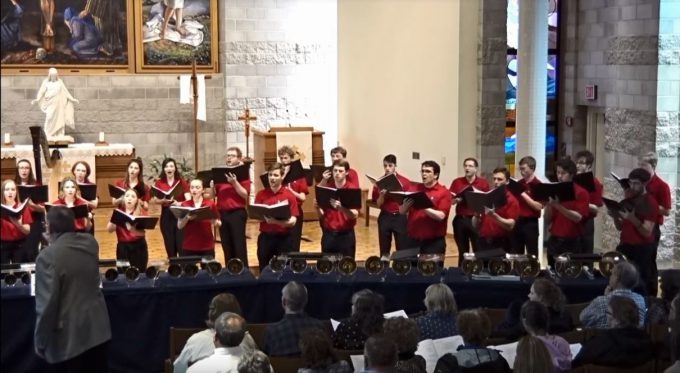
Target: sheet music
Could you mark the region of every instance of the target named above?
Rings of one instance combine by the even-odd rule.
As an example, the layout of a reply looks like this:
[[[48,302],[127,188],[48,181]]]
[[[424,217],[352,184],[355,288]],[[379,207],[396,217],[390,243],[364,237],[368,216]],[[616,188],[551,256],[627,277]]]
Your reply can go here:
[[[337,331],[336,330],[340,323],[341,322],[337,320],[330,318],[332,319],[330,319],[333,331]]]
[[[426,362],[426,369],[427,373],[433,373],[435,369],[438,360],[446,353],[455,353],[459,346],[463,344],[463,340],[461,336],[458,335],[434,340],[428,339],[419,342],[417,350],[415,354],[423,357]]]
[[[518,342],[514,342],[508,344],[493,346],[488,346],[489,349],[494,349],[499,351],[501,355],[505,358],[511,368],[514,364]]]
[[[400,317],[408,318],[408,316],[405,311],[405,310],[401,309],[403,310],[392,311],[394,312],[383,313],[385,314],[383,315],[385,319]]]
[[[354,372],[359,372],[364,371],[365,362],[364,355],[350,355],[351,362],[354,368]]]

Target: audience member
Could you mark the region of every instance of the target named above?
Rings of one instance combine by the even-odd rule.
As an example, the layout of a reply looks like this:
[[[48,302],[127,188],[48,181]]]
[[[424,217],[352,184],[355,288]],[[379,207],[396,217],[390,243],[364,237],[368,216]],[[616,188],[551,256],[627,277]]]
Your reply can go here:
[[[396,343],[398,354],[398,360],[395,367],[396,373],[426,373],[426,363],[423,357],[415,354],[418,347],[419,337],[419,331],[418,326],[415,320],[401,317],[387,319],[383,324],[383,335]]]
[[[423,315],[417,318],[416,321],[420,331],[420,339],[437,339],[456,335],[458,333],[456,325],[456,321],[457,305],[452,291],[446,284],[440,283],[430,285],[426,290],[424,302],[427,312]]]
[[[397,348],[394,342],[382,335],[375,335],[368,338],[365,342],[364,351],[365,366],[361,373],[394,373],[398,357]]]
[[[246,322],[242,317],[234,313],[229,312],[225,312],[217,318],[214,325],[216,333],[214,338],[215,348],[214,354],[204,359],[200,360],[188,368],[187,373],[208,373],[213,372],[217,373],[230,372],[237,372],[239,362],[245,354],[245,350],[239,345],[242,343],[246,330]]]
[[[297,373],[349,373],[354,372],[348,362],[338,358],[333,348],[331,339],[327,333],[320,329],[312,328],[301,333],[299,344],[302,358],[304,361],[304,367],[299,369]]]
[[[435,369],[435,373],[471,372],[511,372],[510,368],[506,360],[502,357],[498,351],[483,347],[484,342],[488,338],[490,331],[490,322],[486,313],[479,309],[473,310],[465,310],[460,312],[457,317],[457,325],[461,336],[463,340],[463,345],[459,347],[457,352],[451,352],[443,355],[437,362]]]
[[[521,338],[517,344],[515,360],[513,366],[513,373],[553,372],[554,368],[551,354],[541,339],[530,335],[528,335]]]
[[[273,369],[271,366],[270,361],[267,355],[262,352],[258,350],[254,350],[242,357],[239,363],[237,368],[239,373],[274,373]]]
[[[574,326],[571,316],[565,309],[566,298],[561,289],[552,280],[545,278],[537,278],[531,286],[528,296],[529,300],[540,302],[548,309],[549,321],[547,333],[551,334],[557,334],[573,330]],[[524,302],[515,301],[511,303],[506,313],[505,320],[499,325],[493,335],[503,337],[514,341],[526,334],[520,319],[520,309]]]
[[[650,298],[650,302],[647,309],[647,313],[645,323],[646,326],[665,324],[669,321],[671,303],[674,298],[680,291],[680,270],[674,269],[670,269],[662,272],[660,276],[660,280],[661,298]]]
[[[521,319],[525,330],[532,336],[536,337],[542,341],[550,353],[555,372],[565,372],[571,369],[571,363],[572,357],[569,343],[563,338],[559,336],[548,334],[549,314],[546,306],[539,302],[529,300],[523,305],[521,311]]]
[[[333,334],[333,343],[335,348],[349,350],[355,350],[362,349],[367,338],[374,334],[381,332],[384,319],[384,298],[381,294],[365,289],[354,294],[352,298],[352,312],[351,316],[340,323]]]
[[[583,345],[580,351],[574,359],[572,365],[574,367],[589,364],[624,367],[633,367],[641,365],[654,358],[654,349],[650,338],[646,332],[639,328],[639,316],[637,306],[630,298],[619,296],[612,296],[609,300],[607,314],[609,321],[609,329],[604,330]]]
[[[285,312],[284,317],[279,322],[269,325],[265,330],[263,351],[270,356],[300,356],[299,339],[300,334],[304,329],[315,328],[323,329],[323,325],[320,321],[305,314],[304,310],[308,300],[307,290],[304,284],[291,281],[282,288],[282,306]]]
[[[206,320],[207,329],[192,335],[187,341],[180,354],[174,362],[174,373],[184,373],[189,366],[197,361],[207,357],[213,354],[215,349],[214,341],[215,337],[215,322],[219,316],[225,312],[229,312],[242,315],[241,308],[239,303],[235,296],[229,293],[221,293],[214,297],[209,304],[208,315],[208,320]],[[246,331],[244,338],[240,345],[246,350],[255,350],[258,348],[252,336]]]
[[[610,277],[608,285],[603,296],[598,296],[581,312],[579,317],[581,322],[585,327],[594,328],[606,328],[608,324],[606,314],[610,296],[623,296],[632,299],[638,307],[640,327],[645,319],[646,307],[644,298],[639,294],[632,291],[639,281],[638,271],[633,264],[626,262],[622,262],[613,267]]]
[[[674,297],[671,303],[671,311],[669,315],[670,323],[670,336],[669,341],[671,362],[674,363],[663,372],[665,373],[680,373],[680,317],[678,317],[678,313],[680,310],[680,294]]]

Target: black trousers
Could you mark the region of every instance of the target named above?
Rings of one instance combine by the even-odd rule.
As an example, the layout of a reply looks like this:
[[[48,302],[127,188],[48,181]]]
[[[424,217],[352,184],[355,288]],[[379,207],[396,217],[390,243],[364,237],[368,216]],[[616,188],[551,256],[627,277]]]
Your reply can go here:
[[[143,238],[130,242],[118,242],[116,252],[116,260],[125,260],[129,261],[131,266],[135,267],[141,271],[145,271],[148,263],[148,246],[145,238]]]
[[[441,237],[430,239],[424,240],[420,240],[408,237],[408,244],[407,248],[420,248],[420,254],[445,254],[446,248],[446,242],[445,237]]]
[[[640,275],[640,279],[643,283],[643,286],[646,291],[648,296],[652,296],[656,297],[658,286],[658,273],[655,272],[656,268],[655,243],[640,245],[631,245],[622,243],[617,246],[616,250],[624,254],[629,261],[636,265]]]
[[[396,250],[400,250],[405,249],[405,240],[407,237],[406,226],[407,228],[407,219],[406,215],[381,211],[378,217],[378,228],[380,256],[384,256],[389,257],[391,249],[392,239],[394,237]]]
[[[237,209],[233,210],[220,212],[221,220],[222,224],[219,230],[220,232],[221,243],[225,259],[225,263],[232,258],[237,258],[241,260],[246,268],[248,267],[247,248],[245,232],[247,219],[247,213],[245,209]]]
[[[24,250],[26,254],[25,262],[34,262],[38,254],[40,246],[41,241],[43,238],[43,234],[45,231],[45,220],[46,216],[45,213],[37,212],[32,212],[33,223],[30,226],[30,231],[28,235],[24,244]]]
[[[452,223],[454,235],[454,239],[458,248],[458,252],[459,256],[458,261],[458,267],[462,265],[464,254],[469,252],[470,246],[472,246],[473,252],[477,252],[477,245],[478,233],[472,224],[472,216],[466,216],[456,215],[454,218]]]
[[[53,371],[61,373],[81,373],[100,372],[104,373],[108,372],[108,342],[106,342],[97,346],[93,347],[77,356],[70,359],[54,365],[54,369]]]
[[[167,256],[170,258],[178,257],[182,255],[183,230],[177,229],[177,218],[170,212],[169,208],[162,208],[160,219],[160,228],[162,235]]]
[[[182,251],[182,255],[185,256],[197,256],[204,257],[215,258],[215,251],[214,249],[210,250],[191,250],[183,248]]]
[[[540,236],[538,226],[538,218],[534,218],[520,217],[517,221],[513,229],[511,237],[511,253],[518,254],[524,254],[526,248],[526,254],[538,256],[538,241]]]
[[[290,232],[289,239],[290,240],[289,251],[298,252],[300,251],[302,230],[303,226],[303,221],[304,219],[302,207],[300,206],[299,210],[299,214],[296,220],[296,223]]]
[[[344,256],[348,256],[355,259],[356,245],[356,241],[354,229],[352,229],[344,231],[332,231],[327,229],[323,229],[321,244],[321,249],[323,253],[328,253],[341,254]]]
[[[568,252],[575,253],[581,253],[581,240],[577,238],[563,238],[559,237],[551,236],[548,242],[547,252],[548,260],[548,264],[554,269],[555,260],[554,257]]]
[[[584,232],[581,242],[581,249],[582,249],[581,253],[588,254],[592,254],[594,251],[594,217],[589,217],[583,222]]]
[[[274,233],[265,233],[261,232],[258,237],[257,248],[257,253],[259,268],[261,272],[269,263],[272,257],[291,251],[290,247],[291,239],[291,232],[278,234]]]
[[[0,241],[0,264],[19,263],[23,263],[27,262],[26,257],[25,244],[26,240],[10,241]]]
[[[502,237],[488,238],[479,236],[477,243],[477,253],[494,250],[501,249],[505,252],[509,253],[512,247],[510,237]]]

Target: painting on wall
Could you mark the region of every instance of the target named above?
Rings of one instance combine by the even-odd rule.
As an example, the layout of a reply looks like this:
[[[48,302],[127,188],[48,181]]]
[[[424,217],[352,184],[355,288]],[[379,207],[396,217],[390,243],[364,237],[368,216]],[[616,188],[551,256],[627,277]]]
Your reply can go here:
[[[135,2],[135,24],[136,72],[171,72],[180,70],[184,71],[196,61],[197,70],[205,72],[218,72],[218,19],[217,0],[139,0]]]
[[[2,39],[0,59],[3,73],[38,71],[52,67],[64,68],[68,71],[77,71],[81,69],[104,69],[110,71],[130,71],[132,51],[132,0],[2,0],[1,19],[1,33]]]

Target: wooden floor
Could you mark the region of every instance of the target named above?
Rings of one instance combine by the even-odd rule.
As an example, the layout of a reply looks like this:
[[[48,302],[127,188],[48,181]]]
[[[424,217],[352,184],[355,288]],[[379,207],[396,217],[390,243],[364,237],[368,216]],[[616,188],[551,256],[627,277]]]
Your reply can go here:
[[[355,228],[356,240],[356,261],[362,261],[371,256],[379,254],[377,223],[373,217],[368,228],[364,226],[364,218],[360,217]],[[115,259],[116,239],[115,233],[107,233],[106,227],[112,212],[112,208],[101,208],[96,210],[95,219],[95,235],[100,245],[100,259]],[[149,248],[149,264],[159,264],[167,259],[159,227],[154,230],[147,232],[147,240]],[[316,221],[304,222],[303,229],[303,237],[308,237],[312,242],[302,242],[301,251],[308,252],[320,252],[321,229]],[[257,221],[249,220],[245,233],[251,238],[247,240],[248,248],[248,261],[251,266],[257,266],[257,236],[259,232],[259,225]],[[452,237],[447,237],[447,248],[445,266],[456,266],[458,258],[456,247]],[[219,243],[216,243],[216,250],[217,260],[224,264],[224,256]],[[160,210],[152,206],[151,215],[156,216],[160,215]]]

